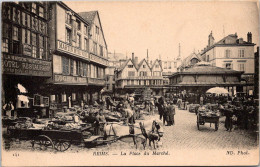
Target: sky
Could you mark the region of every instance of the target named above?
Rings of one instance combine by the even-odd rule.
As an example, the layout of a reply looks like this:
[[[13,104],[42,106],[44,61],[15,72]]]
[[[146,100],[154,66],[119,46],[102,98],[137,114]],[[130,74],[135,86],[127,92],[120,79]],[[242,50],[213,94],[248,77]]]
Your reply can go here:
[[[180,42],[181,57],[184,58],[188,56],[193,52],[198,52],[208,45],[208,35],[212,32],[216,42],[220,40],[225,36],[237,33],[238,37],[247,40],[247,33],[252,31],[252,41],[256,44],[255,49],[259,44],[259,16],[258,12],[259,5],[253,1],[202,1],[204,2],[195,1],[121,1],[64,1],[70,8],[76,12],[80,12],[98,10],[100,16],[101,22],[109,52],[113,52],[126,54],[130,58],[133,53],[140,58],[145,58],[148,50],[150,59],[155,60],[160,54],[162,59],[170,60],[177,57],[179,53],[179,44]]]

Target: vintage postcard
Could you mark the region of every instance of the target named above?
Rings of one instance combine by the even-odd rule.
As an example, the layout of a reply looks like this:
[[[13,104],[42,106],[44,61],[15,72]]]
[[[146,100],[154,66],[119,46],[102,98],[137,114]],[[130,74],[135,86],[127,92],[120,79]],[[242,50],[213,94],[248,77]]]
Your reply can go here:
[[[244,166],[259,165],[259,2],[254,0],[224,1],[179,1],[175,0],[157,1],[125,1],[1,1],[1,48],[2,80],[1,145],[1,166],[169,166]]]

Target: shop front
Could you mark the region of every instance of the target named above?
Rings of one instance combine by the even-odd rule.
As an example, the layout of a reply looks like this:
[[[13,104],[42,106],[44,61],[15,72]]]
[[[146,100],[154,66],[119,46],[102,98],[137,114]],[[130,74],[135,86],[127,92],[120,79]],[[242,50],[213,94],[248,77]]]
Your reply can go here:
[[[51,77],[52,73],[51,72],[51,62],[45,60],[41,60],[32,58],[15,55],[3,54],[2,57],[2,67],[3,71],[2,80],[2,102],[3,106],[9,102],[13,103],[14,109],[10,116],[32,116],[37,113],[43,117],[48,117],[49,103],[49,98],[47,93],[46,95],[46,83],[47,79]]]

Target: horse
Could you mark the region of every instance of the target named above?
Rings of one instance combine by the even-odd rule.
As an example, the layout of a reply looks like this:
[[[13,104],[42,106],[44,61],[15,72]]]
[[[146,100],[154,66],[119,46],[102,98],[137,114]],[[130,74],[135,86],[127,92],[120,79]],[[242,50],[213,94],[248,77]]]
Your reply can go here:
[[[112,140],[117,141],[115,140],[120,140],[124,138],[131,137],[133,140],[134,144],[137,150],[137,137],[142,138],[142,143],[145,150],[147,139],[149,139],[149,143],[150,147],[152,141],[154,143],[154,147],[155,149],[155,140],[160,141],[160,139],[163,135],[163,127],[161,122],[160,124],[158,120],[146,120],[141,122],[140,122],[138,127],[138,123],[134,124],[125,124],[116,122],[112,122],[108,123],[104,126],[104,138],[107,139],[112,137]],[[139,125],[141,124],[142,126]]]
[[[145,123],[139,122],[140,128],[142,132],[142,134],[145,138],[146,139],[142,142],[144,149],[145,149],[147,142],[147,138],[149,141],[149,146],[151,146],[151,142],[153,142],[154,149],[156,149],[155,145],[155,141],[160,141],[161,137],[163,137],[163,131],[159,123],[155,120],[153,120],[152,124],[152,128],[151,130],[147,132],[147,128],[146,130],[144,124]]]

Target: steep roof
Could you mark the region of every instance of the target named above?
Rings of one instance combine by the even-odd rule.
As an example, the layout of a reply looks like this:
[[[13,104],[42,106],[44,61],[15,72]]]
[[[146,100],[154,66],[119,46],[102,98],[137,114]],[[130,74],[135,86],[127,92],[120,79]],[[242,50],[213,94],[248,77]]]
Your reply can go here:
[[[85,19],[88,23],[93,24],[94,19],[97,14],[99,22],[100,23],[100,27],[104,40],[106,46],[107,48],[107,45],[104,34],[100,18],[99,13],[98,11],[89,11],[87,12],[82,12],[78,13],[81,17]]]
[[[213,46],[207,47],[204,51],[203,50],[201,54],[203,54],[209,50],[215,47],[215,46],[228,45],[235,45],[238,46],[236,45],[240,46],[238,45],[246,46],[244,45],[253,46],[256,44],[248,42],[247,42],[243,40],[241,42],[237,41],[240,40],[236,38],[238,37],[237,34],[229,34],[229,35],[223,38],[217,42],[212,45]],[[226,40],[231,38],[232,42],[228,42],[227,44]]]
[[[144,61],[145,61],[148,66],[148,67],[151,71],[150,65],[149,67],[149,64],[146,59],[142,59],[142,60],[137,66],[138,71],[139,70]]]
[[[194,53],[192,53],[184,59],[183,59],[182,63],[179,68],[181,67],[185,67],[190,65],[191,62],[190,61],[194,58],[199,59],[197,60],[201,61],[201,59],[199,55],[200,54],[197,54],[193,52]]]
[[[92,24],[96,14],[98,11],[90,11],[86,12],[81,12],[78,14],[82,17],[88,22]]]
[[[133,59],[128,59],[119,69],[119,71],[121,71],[126,67],[129,62],[130,61],[131,61],[133,65],[136,69],[137,71],[137,68],[133,61],[131,60]]]
[[[153,64],[151,68],[152,70],[155,65],[157,61],[158,63],[162,70],[162,68],[161,64],[158,59],[156,59]]]

